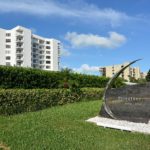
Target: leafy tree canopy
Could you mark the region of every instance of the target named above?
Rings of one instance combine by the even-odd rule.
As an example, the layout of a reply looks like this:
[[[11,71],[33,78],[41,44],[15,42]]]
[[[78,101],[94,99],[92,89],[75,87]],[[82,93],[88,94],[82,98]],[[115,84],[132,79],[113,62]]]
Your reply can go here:
[[[147,74],[146,79],[148,81],[150,81],[150,69]]]

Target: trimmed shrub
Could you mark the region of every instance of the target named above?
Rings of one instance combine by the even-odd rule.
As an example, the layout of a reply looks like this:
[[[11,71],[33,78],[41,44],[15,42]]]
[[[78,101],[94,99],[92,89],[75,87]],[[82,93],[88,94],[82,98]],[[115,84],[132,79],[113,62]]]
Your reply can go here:
[[[88,100],[92,100],[99,99],[103,97],[104,89],[102,88],[83,88],[81,89],[82,93],[82,99],[85,99],[87,101]]]
[[[69,80],[72,81],[77,82],[79,87],[79,88],[86,87],[97,87],[101,88],[105,87],[107,82],[108,82],[109,78],[91,75],[80,74],[74,73],[67,71],[53,72],[55,71],[44,71],[36,69],[28,68],[15,67],[5,66],[0,66],[0,87],[3,88],[7,89],[16,88],[31,89],[40,88],[44,88],[48,89],[53,88],[60,88],[63,84],[66,85]]]
[[[84,88],[86,89],[81,89],[80,92],[73,91],[70,89],[54,89],[48,90],[50,89],[0,89],[0,114],[9,115],[21,113],[23,112],[27,112],[40,110],[45,108],[54,106],[59,105],[64,105],[62,104],[77,102],[83,100],[92,100],[99,99],[102,97],[103,91],[102,89],[96,88],[90,89],[92,88]]]

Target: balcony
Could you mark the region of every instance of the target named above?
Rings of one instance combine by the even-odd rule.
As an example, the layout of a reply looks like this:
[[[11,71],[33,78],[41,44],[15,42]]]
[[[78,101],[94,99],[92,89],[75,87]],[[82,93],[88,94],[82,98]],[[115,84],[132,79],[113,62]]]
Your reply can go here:
[[[39,57],[38,56],[34,57],[36,56],[32,56],[32,60],[37,60],[35,61],[39,60]]]
[[[44,50],[40,50],[39,52],[40,56],[42,54],[44,54]]]
[[[16,38],[16,42],[19,43],[23,43],[23,38]]]
[[[44,50],[44,46],[41,46],[40,44],[39,49],[40,50]]]
[[[16,57],[23,57],[23,53],[17,53],[16,51]]]
[[[38,39],[32,39],[32,44],[35,44],[33,43],[38,44]]]
[[[33,59],[32,62],[32,64],[39,64],[39,61],[37,59]]]
[[[31,53],[33,54],[31,55],[38,55],[39,54],[39,50],[34,48],[34,50],[33,48]]]
[[[17,55],[22,54],[23,56],[23,49],[18,48],[16,51],[16,53]]]
[[[40,60],[39,63],[41,65],[45,64],[45,61],[44,60]]]
[[[45,67],[45,65],[41,65],[40,63],[39,67],[40,69],[44,69]]]
[[[17,60],[16,62],[16,66],[23,66],[23,60]]]
[[[23,56],[17,56],[16,59],[17,62],[22,62],[23,60]]]
[[[16,48],[23,48],[23,44],[18,44],[17,43]]]
[[[33,64],[33,62],[31,66],[34,68],[35,68],[39,69],[39,65],[37,64]]]
[[[32,43],[32,47],[34,50],[34,48],[38,49],[39,48],[39,44],[37,43]]]
[[[23,66],[23,63],[22,62],[18,62],[17,61],[16,66]]]
[[[45,59],[44,55],[40,55],[39,58],[41,60],[45,60]]]
[[[21,37],[22,38],[24,36],[22,32],[22,34],[20,33],[16,33],[16,37]]]
[[[23,29],[17,29],[16,31],[16,35],[23,35],[24,31],[23,33]]]

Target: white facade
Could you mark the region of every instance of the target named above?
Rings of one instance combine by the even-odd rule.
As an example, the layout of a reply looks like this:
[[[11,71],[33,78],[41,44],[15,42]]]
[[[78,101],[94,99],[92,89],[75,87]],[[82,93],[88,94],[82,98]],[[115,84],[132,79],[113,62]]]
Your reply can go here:
[[[58,71],[59,69],[59,55],[61,47],[60,41],[54,39],[44,38],[34,34],[33,35],[31,30],[20,26],[18,26],[10,30],[8,30],[0,29],[0,65],[16,66],[29,67],[45,70]]]

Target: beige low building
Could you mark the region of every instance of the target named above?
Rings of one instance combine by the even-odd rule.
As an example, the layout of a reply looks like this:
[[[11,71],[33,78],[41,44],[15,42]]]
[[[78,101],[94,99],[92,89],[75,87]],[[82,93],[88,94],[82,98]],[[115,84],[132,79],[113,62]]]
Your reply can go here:
[[[144,79],[146,78],[147,74],[146,72],[141,72],[141,78]]]
[[[145,78],[145,74],[143,72],[142,74],[139,67],[129,67],[127,68],[126,68],[122,74],[121,73],[120,77],[128,81],[130,81],[130,78],[138,79],[143,78]],[[127,63],[116,65],[101,67],[100,70],[101,74],[102,72],[102,76],[110,77],[110,78],[122,68],[130,63],[128,61]]]

